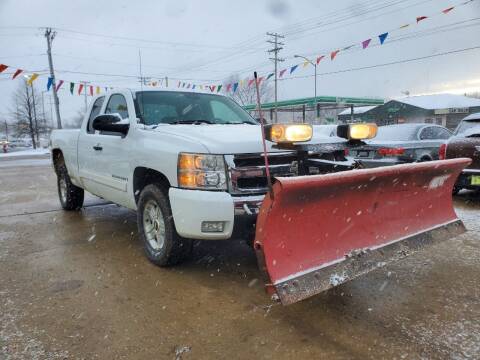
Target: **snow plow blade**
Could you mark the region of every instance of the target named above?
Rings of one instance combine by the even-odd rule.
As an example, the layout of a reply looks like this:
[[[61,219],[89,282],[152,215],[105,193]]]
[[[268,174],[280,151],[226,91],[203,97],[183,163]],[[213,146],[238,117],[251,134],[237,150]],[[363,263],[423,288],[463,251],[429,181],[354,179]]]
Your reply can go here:
[[[273,199],[267,194],[258,215],[254,245],[260,265],[268,276],[267,291],[272,295],[277,294],[283,305],[290,304],[309,297],[411,254],[416,251],[465,232],[465,227],[454,211],[452,200],[452,188],[461,170],[470,163],[470,159],[455,159],[360,170],[352,170],[330,174],[285,178],[277,178],[273,188]]]

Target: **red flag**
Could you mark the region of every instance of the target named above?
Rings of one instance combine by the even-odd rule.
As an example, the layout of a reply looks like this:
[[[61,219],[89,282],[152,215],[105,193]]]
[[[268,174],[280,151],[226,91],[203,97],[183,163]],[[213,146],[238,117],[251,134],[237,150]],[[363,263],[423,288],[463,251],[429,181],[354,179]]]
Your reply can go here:
[[[229,92],[232,86],[231,82],[230,84],[227,84],[226,89],[227,92]]]
[[[417,23],[419,23],[419,22],[428,18],[427,16],[420,16],[416,18]]]
[[[0,73],[7,69],[9,67],[7,65],[1,64],[0,65]]]
[[[279,76],[280,77],[282,77],[286,71],[288,69],[284,69],[280,71]]]
[[[258,77],[258,84],[259,84],[263,81],[264,77],[260,77],[259,79]]]
[[[447,14],[448,13],[454,9],[453,5],[452,7],[445,9],[441,12],[444,14]]]
[[[18,75],[22,73],[24,71],[21,69],[17,69],[12,77],[12,79],[15,79]]]
[[[321,60],[326,56],[322,55],[318,57],[317,57],[316,62],[317,66],[319,64]]]
[[[58,85],[57,83],[55,91],[58,92],[58,91],[63,84],[64,82],[63,80],[59,80]]]
[[[330,56],[332,61],[333,61],[339,52],[341,50],[337,50],[332,52],[331,52]]]
[[[93,91],[93,86],[89,86],[89,91],[91,96],[93,96],[94,92]]]
[[[248,87],[249,87],[254,83],[255,79],[250,79],[248,82]]]
[[[213,91],[214,93],[216,86],[216,85],[211,85],[213,86],[209,86],[209,87],[212,93]]]
[[[84,85],[83,84],[79,84],[78,90],[78,94],[79,96],[82,92]]]

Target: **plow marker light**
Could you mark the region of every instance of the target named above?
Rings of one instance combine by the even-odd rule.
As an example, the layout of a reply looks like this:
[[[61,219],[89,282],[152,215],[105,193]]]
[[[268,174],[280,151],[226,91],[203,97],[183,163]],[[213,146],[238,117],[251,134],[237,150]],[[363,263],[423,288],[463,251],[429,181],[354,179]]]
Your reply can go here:
[[[417,250],[463,233],[465,228],[453,209],[452,188],[461,170],[470,163],[471,159],[455,159],[369,169],[348,171],[331,174],[284,178],[277,178],[273,186],[274,197],[266,196],[261,207],[256,226],[255,247],[260,266],[268,276],[267,290],[273,294],[277,294],[283,304],[290,304],[321,292],[406,256]]]

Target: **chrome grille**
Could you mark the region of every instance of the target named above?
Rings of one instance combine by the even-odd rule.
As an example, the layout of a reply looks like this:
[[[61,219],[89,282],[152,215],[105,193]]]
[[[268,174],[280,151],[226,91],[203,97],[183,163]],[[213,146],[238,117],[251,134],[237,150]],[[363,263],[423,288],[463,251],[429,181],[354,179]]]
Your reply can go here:
[[[229,192],[233,195],[258,194],[264,194],[267,190],[267,181],[263,154],[247,154],[225,155],[229,180]],[[269,167],[271,176],[279,176],[286,177],[296,175],[296,158],[294,154],[290,152],[269,154]]]

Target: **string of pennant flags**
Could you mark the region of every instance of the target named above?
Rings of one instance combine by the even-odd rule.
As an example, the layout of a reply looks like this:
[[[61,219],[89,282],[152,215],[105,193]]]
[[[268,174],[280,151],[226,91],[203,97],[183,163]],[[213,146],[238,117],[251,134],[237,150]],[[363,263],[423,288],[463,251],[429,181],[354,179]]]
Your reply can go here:
[[[418,24],[436,16],[440,16],[449,14],[455,9],[469,4],[477,0],[466,0],[456,5],[448,7],[435,14],[417,16],[414,22],[405,24],[375,36],[350,45],[334,49],[314,57],[315,65],[318,65],[328,59],[333,62],[340,53],[356,48],[363,50],[368,49],[376,39],[378,45],[382,45],[386,42],[393,32],[405,29]],[[174,85],[178,88],[215,93],[235,93],[241,88],[246,87],[250,87],[254,84],[255,79],[249,77],[235,82],[224,84],[197,84],[180,80]],[[83,82],[69,82],[69,92],[73,94],[94,96],[113,89],[113,87],[108,87],[96,85],[90,85]],[[40,74],[35,72],[31,73],[23,69],[13,67],[4,64],[0,64],[0,74],[9,68],[16,69],[13,73],[11,78],[16,79],[20,74],[24,73],[30,86],[39,78]],[[299,68],[302,69],[312,66],[313,61],[306,61],[280,70],[277,77],[281,79],[296,72]],[[144,86],[169,88],[169,79],[166,77],[159,79],[154,79],[147,82],[143,81]],[[259,85],[264,81],[271,79],[276,74],[271,72],[257,78]],[[49,92],[53,85],[53,77],[47,77],[46,87]],[[63,80],[57,80],[55,91],[60,90],[67,81]]]

